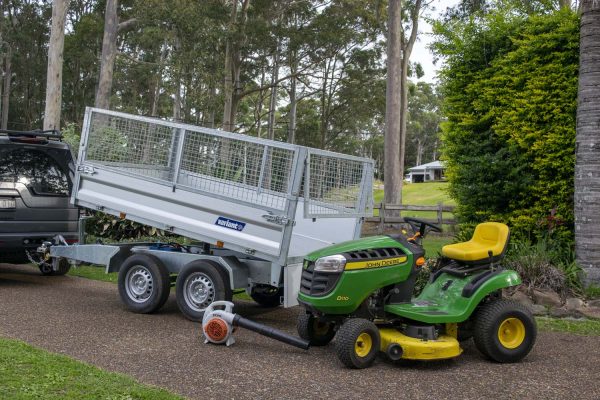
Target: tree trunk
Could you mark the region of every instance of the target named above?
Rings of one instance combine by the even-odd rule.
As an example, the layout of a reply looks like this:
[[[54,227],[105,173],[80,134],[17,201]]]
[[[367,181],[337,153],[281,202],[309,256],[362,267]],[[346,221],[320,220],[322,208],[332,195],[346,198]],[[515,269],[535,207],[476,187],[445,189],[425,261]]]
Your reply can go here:
[[[416,165],[421,165],[422,163],[422,156],[424,147],[423,143],[421,139],[417,139],[417,148],[416,161]]]
[[[215,85],[212,81],[209,85],[209,102],[210,104],[209,109],[208,124],[210,128],[215,128],[215,114],[216,114],[214,105],[216,96],[216,89]]]
[[[600,0],[583,0],[581,4],[582,11],[580,37],[580,63],[577,116],[576,155],[574,204],[575,228],[575,242],[576,260],[586,273],[586,284],[600,284]]]
[[[271,90],[269,108],[268,131],[268,139],[274,140],[275,136],[275,118],[277,98],[277,84],[279,72],[279,45],[278,43],[273,59],[273,67],[271,85]]]
[[[11,64],[12,54],[9,48],[5,55],[4,74],[3,82],[2,103],[1,129],[7,129],[8,123],[8,116],[10,104],[10,91],[12,76],[12,62]]]
[[[259,91],[257,110],[256,111],[257,137],[261,138],[262,128],[262,111],[264,99],[263,89]],[[265,75],[265,69],[263,66],[261,69],[261,78],[260,85],[261,89],[264,85]]]
[[[233,80],[231,48],[232,46],[231,39],[227,39],[225,52],[224,75],[224,84],[223,88],[224,96],[224,106],[222,128],[226,131],[232,131],[232,124],[230,120],[233,96]],[[234,0],[229,26],[231,31],[235,24],[237,16],[237,0]]]
[[[403,31],[400,38],[402,45],[402,54],[400,86],[401,95],[400,118],[400,145],[399,156],[400,160],[399,164],[400,172],[400,193],[402,190],[402,186],[404,174],[405,162],[406,139],[407,133],[408,101],[408,81],[407,77],[410,57],[417,36],[419,16],[421,8],[422,0],[417,0],[410,16],[411,26],[411,33],[407,40]]]
[[[161,52],[160,56],[158,69],[156,77],[154,84],[155,84],[153,92],[153,96],[151,110],[151,116],[157,116],[160,97],[160,91],[162,79],[162,75],[165,61],[166,59],[168,46],[165,42],[161,47]]]
[[[110,98],[112,86],[113,73],[117,50],[117,42],[118,20],[117,16],[118,0],[107,0],[106,3],[104,31],[99,81],[95,99],[95,106],[99,108],[108,109],[110,105]]]
[[[238,106],[241,99],[241,85],[240,80],[242,59],[241,58],[241,48],[246,40],[245,33],[245,27],[250,0],[242,0],[241,17],[239,23],[237,20],[237,8],[238,0],[234,0],[229,26],[231,34],[236,26],[238,30],[236,37],[236,41],[227,40],[225,59],[225,69],[224,94],[225,100],[224,104],[223,129],[227,131],[233,131],[235,127],[237,111]]]
[[[388,7],[387,65],[386,92],[386,101],[384,161],[384,203],[389,204],[401,204],[402,177],[400,165],[401,105],[401,70],[402,66],[401,47],[402,28],[401,23],[401,0],[389,0]]]
[[[45,108],[43,125],[44,129],[59,129],[60,125],[62,96],[62,74],[63,60],[64,38],[64,29],[69,0],[54,0],[52,8],[52,20],[51,33],[49,42],[48,55],[46,94]]]
[[[290,83],[290,91],[289,95],[290,99],[290,108],[288,120],[289,120],[288,138],[288,142],[294,144],[296,139],[295,136],[296,127],[297,105],[297,96],[296,92],[297,86],[297,78],[296,76],[298,68],[298,62],[296,56],[297,56],[296,52],[292,52],[291,56],[290,69],[291,78]]]

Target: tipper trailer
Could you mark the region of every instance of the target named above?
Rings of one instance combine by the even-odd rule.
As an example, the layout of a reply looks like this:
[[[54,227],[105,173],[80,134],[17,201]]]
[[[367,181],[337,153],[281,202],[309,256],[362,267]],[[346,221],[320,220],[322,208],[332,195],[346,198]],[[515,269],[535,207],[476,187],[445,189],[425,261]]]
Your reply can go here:
[[[46,244],[39,249],[56,270],[66,263],[87,263],[104,265],[107,272],[118,272],[119,293],[126,306],[134,312],[149,313],[161,307],[168,297],[173,277],[175,279],[177,304],[188,319],[200,321],[206,307],[214,301],[231,299],[233,291],[244,289],[259,303],[268,306],[283,305],[287,307],[297,304],[304,255],[325,246],[359,237],[363,218],[372,214],[373,160],[207,128],[87,107],[84,121],[71,201],[74,205],[106,213],[190,238],[198,244],[185,246],[150,243],[86,244]]]

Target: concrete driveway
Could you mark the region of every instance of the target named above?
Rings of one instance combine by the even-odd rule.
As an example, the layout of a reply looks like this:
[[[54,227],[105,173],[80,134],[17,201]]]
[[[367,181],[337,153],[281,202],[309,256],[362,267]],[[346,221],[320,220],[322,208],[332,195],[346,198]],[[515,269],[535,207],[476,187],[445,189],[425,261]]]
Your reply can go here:
[[[303,351],[241,329],[235,333],[237,343],[231,347],[204,345],[201,340],[200,324],[188,321],[178,312],[173,294],[161,312],[151,315],[138,315],[126,311],[119,300],[116,285],[73,277],[43,277],[32,267],[0,264],[0,336],[19,339],[53,352],[65,354],[108,370],[127,374],[144,383],[160,386],[190,398],[205,399],[402,399],[600,399],[600,338],[557,333],[540,333],[535,348],[522,363],[507,365],[496,364],[483,359],[472,343],[468,343],[462,356],[449,361],[395,365],[381,358],[368,370],[348,370],[338,362],[332,345]],[[235,311],[249,318],[295,334],[295,320],[300,308],[265,310],[251,303],[238,302]]]

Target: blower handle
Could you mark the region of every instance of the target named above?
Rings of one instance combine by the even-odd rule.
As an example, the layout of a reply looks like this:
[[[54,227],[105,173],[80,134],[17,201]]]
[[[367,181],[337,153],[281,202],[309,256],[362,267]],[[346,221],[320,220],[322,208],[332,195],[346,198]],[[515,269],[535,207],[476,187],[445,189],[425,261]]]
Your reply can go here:
[[[305,350],[308,350],[310,345],[308,341],[288,334],[281,331],[242,317],[236,313],[233,320],[233,325],[242,327],[260,334],[274,339]]]

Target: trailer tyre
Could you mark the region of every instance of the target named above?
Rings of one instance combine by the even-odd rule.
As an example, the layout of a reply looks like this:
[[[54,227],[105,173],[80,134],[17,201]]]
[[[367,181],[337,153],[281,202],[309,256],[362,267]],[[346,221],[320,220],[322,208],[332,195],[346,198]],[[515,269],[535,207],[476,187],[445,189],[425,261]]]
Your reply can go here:
[[[178,275],[176,283],[176,298],[179,309],[183,313],[185,317],[193,321],[201,322],[204,315],[204,311],[212,302],[224,300],[231,301],[232,297],[232,291],[228,284],[228,276],[218,264],[209,261],[200,260],[193,261],[185,265]]]
[[[170,283],[169,272],[162,262],[156,257],[146,254],[134,254],[126,259],[119,270],[118,281],[118,288],[121,299],[128,309],[136,313],[151,313],[162,307],[168,298],[170,290]]]

